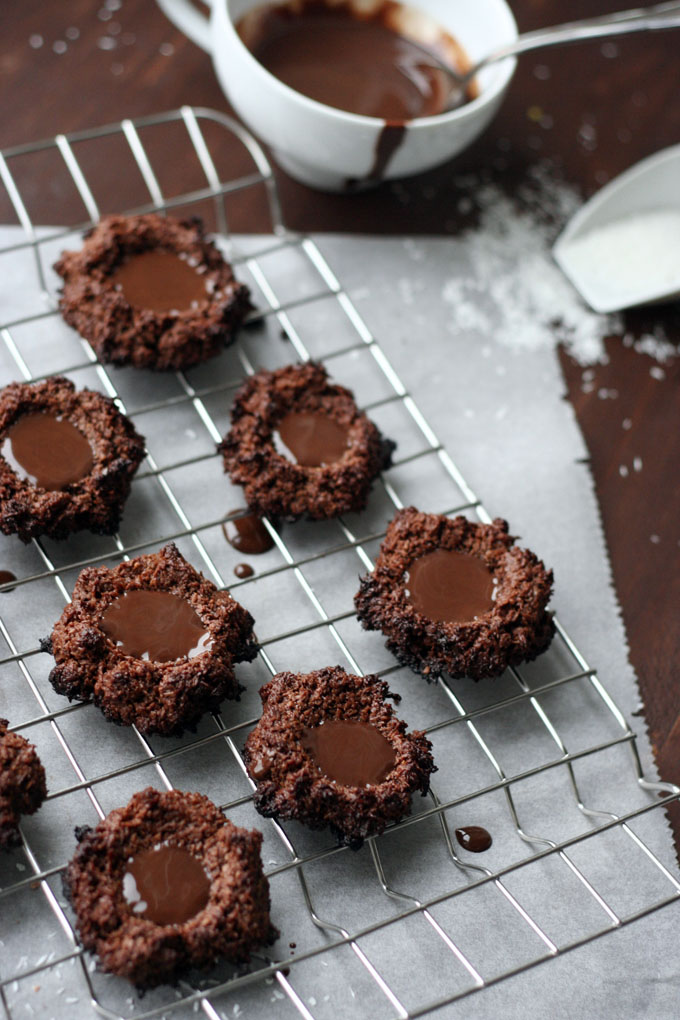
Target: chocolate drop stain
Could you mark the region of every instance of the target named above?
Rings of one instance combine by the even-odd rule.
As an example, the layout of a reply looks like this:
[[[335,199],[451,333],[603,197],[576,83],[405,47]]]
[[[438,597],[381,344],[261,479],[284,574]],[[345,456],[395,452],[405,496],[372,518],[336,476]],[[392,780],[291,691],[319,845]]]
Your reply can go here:
[[[254,575],[255,571],[248,563],[239,563],[234,568],[234,575],[240,579],[245,579]]]
[[[4,570],[0,570],[0,585],[7,584],[18,579],[16,577],[11,571]],[[14,586],[5,590],[8,592],[14,590]]]
[[[492,838],[489,832],[484,828],[480,826],[468,826],[455,829],[455,833],[458,843],[465,849],[471,852],[478,853],[484,852],[490,848],[492,844]]]
[[[239,508],[230,512],[222,527],[225,538],[233,548],[249,555],[260,555],[270,550],[274,544],[273,540],[260,518],[253,514],[249,514],[245,508]]]

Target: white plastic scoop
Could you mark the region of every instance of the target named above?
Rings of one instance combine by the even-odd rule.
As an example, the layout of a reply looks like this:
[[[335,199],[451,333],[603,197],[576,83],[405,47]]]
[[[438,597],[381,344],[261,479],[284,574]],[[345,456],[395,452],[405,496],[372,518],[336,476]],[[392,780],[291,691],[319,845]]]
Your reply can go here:
[[[641,161],[620,175],[603,188],[576,213],[554,245],[553,254],[559,266],[591,307],[598,312],[605,313],[645,304],[664,302],[680,298],[680,145],[675,145]]]

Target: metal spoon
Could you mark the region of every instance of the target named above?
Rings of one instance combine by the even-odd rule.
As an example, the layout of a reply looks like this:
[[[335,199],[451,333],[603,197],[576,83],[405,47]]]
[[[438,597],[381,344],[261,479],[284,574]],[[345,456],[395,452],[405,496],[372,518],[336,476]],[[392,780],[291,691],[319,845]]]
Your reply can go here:
[[[536,49],[603,37],[622,35],[627,33],[680,27],[680,2],[667,2],[647,7],[632,9],[537,30],[520,35],[515,41],[494,51],[475,63],[470,69],[462,73],[440,59],[429,49],[416,43],[427,55],[433,67],[446,73],[451,82],[450,91],[441,112],[448,112],[465,103],[467,88],[481,70],[494,63]]]

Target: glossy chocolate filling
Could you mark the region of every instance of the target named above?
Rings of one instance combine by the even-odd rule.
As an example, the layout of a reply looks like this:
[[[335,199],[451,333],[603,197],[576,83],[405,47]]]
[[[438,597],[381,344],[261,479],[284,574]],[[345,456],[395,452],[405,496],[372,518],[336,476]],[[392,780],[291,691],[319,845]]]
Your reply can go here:
[[[183,848],[163,844],[129,858],[123,880],[123,895],[134,914],[160,925],[175,925],[183,923],[195,916],[207,903],[210,891],[210,881],[200,861]]]
[[[102,614],[99,626],[124,654],[137,658],[157,662],[166,662],[182,658],[191,659],[212,647],[212,637],[192,607],[183,599],[168,592],[136,590],[129,592],[115,600]]]
[[[324,414],[316,412],[291,412],[280,421],[275,436],[275,441],[281,452],[301,466],[310,467],[318,467],[336,462],[341,459],[348,449],[348,429]]]
[[[318,726],[304,729],[301,739],[301,745],[326,777],[342,785],[359,787],[378,784],[384,781],[394,767],[396,759],[393,746],[372,724],[354,720],[327,720]]]
[[[420,613],[430,619],[441,622],[461,623],[470,622],[493,608],[494,590],[494,576],[480,557],[455,550],[437,549],[420,557],[411,564],[405,576],[406,595],[411,605]]]
[[[0,570],[0,585],[8,584],[13,581],[17,580],[16,575],[10,571],[6,570]],[[5,591],[10,591],[14,590],[14,588],[9,588]]]
[[[256,515],[250,514],[245,510],[233,510],[233,514],[241,514],[245,516],[229,517],[222,526],[225,537],[232,547],[248,555],[260,555],[270,550],[274,544],[273,539],[260,518]]]
[[[110,276],[114,284],[119,288],[130,305],[138,309],[146,309],[156,312],[185,311],[208,299],[205,279],[186,260],[171,252],[159,251],[148,251],[130,255]]]
[[[92,448],[83,434],[69,421],[48,413],[32,413],[21,416],[9,430],[3,442],[1,451],[4,458],[18,476],[38,487],[51,491],[64,489],[68,485],[84,478],[91,470],[94,462]]]

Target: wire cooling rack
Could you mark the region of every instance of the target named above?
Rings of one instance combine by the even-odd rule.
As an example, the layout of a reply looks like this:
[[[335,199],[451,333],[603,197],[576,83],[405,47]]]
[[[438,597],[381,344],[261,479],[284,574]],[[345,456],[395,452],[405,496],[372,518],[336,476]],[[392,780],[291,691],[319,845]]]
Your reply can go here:
[[[59,372],[114,397],[147,439],[148,456],[136,478],[120,532],[112,539],[79,534],[66,542],[2,540],[0,568],[12,568],[18,580],[0,587],[0,713],[36,745],[48,771],[49,797],[40,812],[22,822],[22,848],[0,860],[0,1000],[8,1017],[45,1016],[161,1017],[203,1012],[206,1016],[411,1017],[426,1015],[624,926],[678,899],[680,882],[659,847],[658,829],[647,825],[679,791],[672,785],[645,782],[633,732],[602,684],[559,623],[553,647],[535,663],[478,686],[443,679],[431,686],[394,664],[379,635],[362,632],[351,609],[358,574],[369,570],[389,517],[404,504],[489,521],[489,516],[429,427],[315,243],[284,228],[270,165],[254,140],[230,119],[209,110],[185,109],[10,150],[0,158],[0,173],[16,222],[0,261],[10,291],[0,353],[2,378],[32,380]],[[60,877],[73,849],[72,825],[93,823],[147,784],[202,790],[235,821],[264,831],[263,856],[281,939],[244,969],[222,968],[205,978],[138,997],[126,983],[102,974],[79,947]],[[66,705],[47,682],[51,660],[39,652],[83,565],[117,562],[172,540],[217,585],[229,588],[254,614],[261,648],[258,660],[240,670],[247,693],[180,739],[149,738],[107,723],[91,705]],[[128,211],[197,211],[215,227],[240,277],[250,284],[258,308],[238,342],[213,361],[186,374],[156,375],[101,366],[88,346],[61,322],[51,265],[61,248],[79,246],[81,230],[112,209],[107,145],[123,146],[131,167],[123,182]],[[430,796],[414,805],[413,814],[356,853],[336,847],[326,835],[264,820],[255,814],[240,749],[259,713],[258,686],[279,669],[310,669],[338,662],[354,672],[379,672],[403,698],[400,712],[411,726],[427,729],[439,767]],[[243,500],[225,479],[214,447],[227,429],[230,398],[245,373],[309,357],[323,358],[336,379],[353,387],[361,404],[399,445],[394,467],[382,475],[365,513],[321,524],[269,528],[275,544],[249,579],[234,579],[235,553],[222,538],[221,523]],[[83,206],[82,221],[62,228],[35,227],[24,193],[38,172],[57,201],[74,188]],[[271,236],[229,236],[229,206],[259,191],[271,214]],[[457,850],[451,829],[470,822],[486,824],[495,843],[482,860]],[[217,169],[223,146],[247,153],[250,169],[232,177]],[[196,186],[166,187],[162,175],[172,161],[197,170]]]

